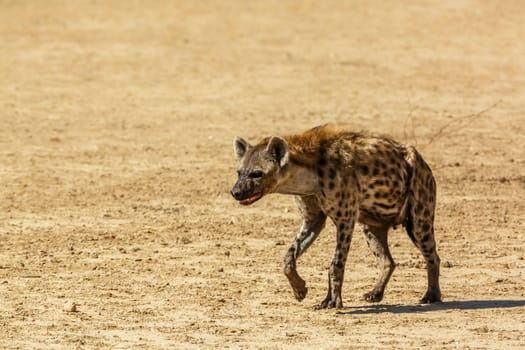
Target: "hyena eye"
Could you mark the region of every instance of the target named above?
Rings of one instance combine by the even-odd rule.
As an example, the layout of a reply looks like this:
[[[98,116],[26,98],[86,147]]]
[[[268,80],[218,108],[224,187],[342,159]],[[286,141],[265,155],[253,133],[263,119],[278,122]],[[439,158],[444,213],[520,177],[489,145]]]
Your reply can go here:
[[[264,175],[263,171],[257,170],[259,171],[254,171],[250,172],[248,176],[249,176],[249,178],[255,179],[262,178]]]

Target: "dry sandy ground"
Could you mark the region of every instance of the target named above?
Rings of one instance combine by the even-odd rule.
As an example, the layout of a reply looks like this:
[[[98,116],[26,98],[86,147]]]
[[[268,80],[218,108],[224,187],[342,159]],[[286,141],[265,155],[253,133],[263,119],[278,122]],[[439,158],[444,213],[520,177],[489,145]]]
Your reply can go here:
[[[408,348],[525,349],[525,4],[521,1],[235,1],[0,1],[0,349],[333,349]],[[343,292],[344,310],[314,311],[326,292],[326,275],[334,245],[334,229],[331,224],[297,266],[310,288],[305,302],[296,302],[281,269],[281,259],[301,223],[292,198],[273,194],[249,208],[239,207],[228,194],[236,176],[231,141],[236,134],[253,141],[266,135],[298,132],[324,122],[346,122],[417,145],[434,170],[440,188],[436,228],[442,262],[443,304],[419,307],[426,281],[422,259],[401,228],[392,232],[390,243],[398,266],[382,303],[372,306],[361,301],[377,274],[360,229],[356,229]]]

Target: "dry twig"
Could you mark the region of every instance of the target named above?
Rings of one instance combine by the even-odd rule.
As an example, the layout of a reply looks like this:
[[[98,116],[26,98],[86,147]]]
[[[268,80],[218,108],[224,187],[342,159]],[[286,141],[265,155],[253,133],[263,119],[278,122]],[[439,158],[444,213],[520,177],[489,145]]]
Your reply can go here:
[[[422,147],[425,147],[444,137],[447,137],[465,128],[481,117],[486,113],[496,107],[501,101],[501,99],[487,108],[475,113],[458,117],[453,117],[451,121],[442,126],[434,133],[430,137],[427,143]],[[415,125],[413,113],[415,109],[410,103],[409,108],[409,112],[404,124],[404,138],[408,140],[409,136],[407,130],[408,124],[410,121],[410,136],[414,141],[416,147],[418,143],[415,130]]]

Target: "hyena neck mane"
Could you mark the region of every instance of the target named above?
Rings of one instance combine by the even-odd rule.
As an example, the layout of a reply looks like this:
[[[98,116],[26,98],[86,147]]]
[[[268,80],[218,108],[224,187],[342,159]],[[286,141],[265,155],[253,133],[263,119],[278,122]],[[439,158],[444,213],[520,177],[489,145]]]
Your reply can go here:
[[[319,181],[316,168],[326,157],[330,147],[336,140],[340,140],[344,137],[348,138],[359,135],[359,133],[353,133],[348,126],[327,124],[312,129],[302,134],[283,136],[283,139],[287,142],[289,151],[289,161],[284,172],[280,184],[275,190],[276,193],[299,195],[314,195],[320,193]],[[270,141],[270,137],[264,139],[259,143],[266,146]]]
[[[288,142],[290,163],[296,166],[313,170],[315,169],[323,153],[327,152],[334,141],[343,138],[352,138],[360,135],[362,133],[352,132],[349,126],[344,124],[338,125],[330,124],[326,124],[309,130],[301,134],[282,136]],[[271,138],[267,137],[260,142],[266,146]]]

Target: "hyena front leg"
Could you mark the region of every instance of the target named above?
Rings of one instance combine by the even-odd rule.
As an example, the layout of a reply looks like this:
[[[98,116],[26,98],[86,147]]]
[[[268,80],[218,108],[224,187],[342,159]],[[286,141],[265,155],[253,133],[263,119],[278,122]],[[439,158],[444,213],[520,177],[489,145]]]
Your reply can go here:
[[[319,306],[319,308],[342,308],[343,306],[341,294],[344,275],[344,271],[352,237],[352,235],[356,219],[356,212],[350,212],[346,218],[335,218],[334,222],[337,228],[337,244],[329,271],[328,286],[328,292],[327,297],[323,300]]]
[[[298,274],[296,268],[296,261],[302,253],[304,253],[317,237],[323,228],[326,220],[326,216],[320,208],[316,198],[312,196],[306,196],[304,197],[297,197],[297,202],[303,218],[303,222],[300,230],[293,242],[291,244],[284,258],[283,267],[284,272],[288,279],[293,290],[295,298],[301,302],[306,296],[307,292],[306,283]]]

